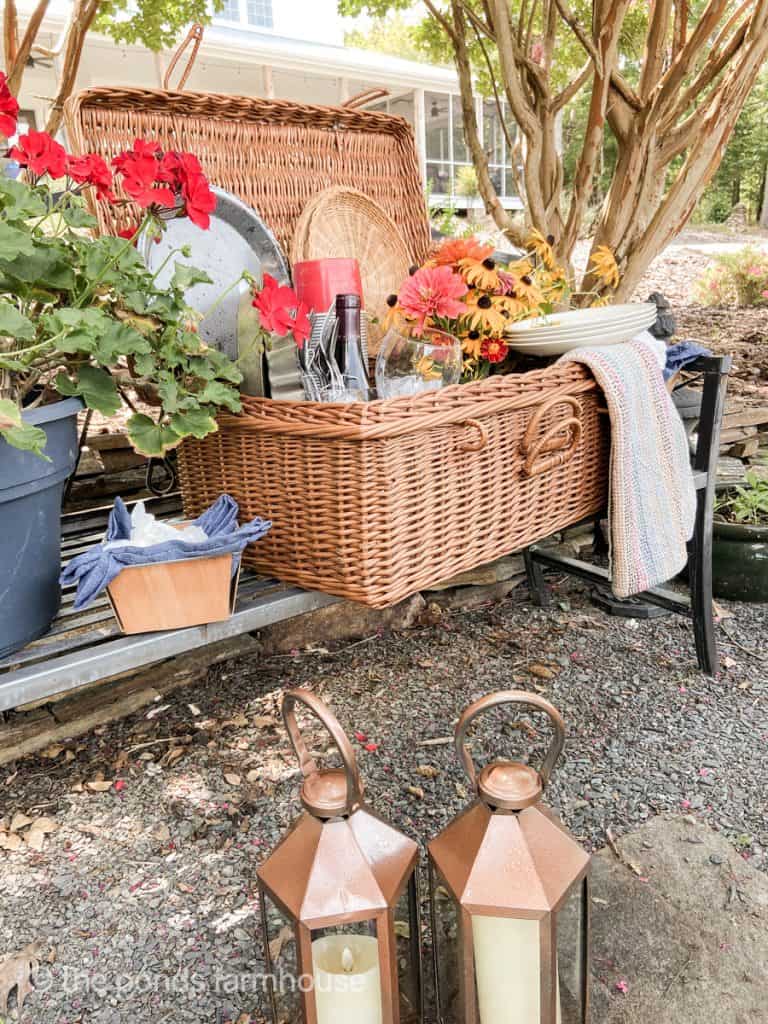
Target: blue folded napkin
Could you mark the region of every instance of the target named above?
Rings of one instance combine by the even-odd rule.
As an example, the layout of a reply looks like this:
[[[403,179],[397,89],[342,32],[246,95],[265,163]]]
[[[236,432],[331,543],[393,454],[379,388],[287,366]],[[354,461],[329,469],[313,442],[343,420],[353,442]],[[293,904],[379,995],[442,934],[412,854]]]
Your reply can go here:
[[[694,361],[701,356],[708,356],[712,355],[711,351],[695,342],[688,340],[683,340],[667,348],[666,357],[666,365],[663,373],[664,379],[668,380],[687,364]]]
[[[229,553],[233,555],[232,575],[238,570],[241,554],[245,546],[262,538],[271,528],[271,522],[258,518],[238,527],[238,505],[230,495],[224,494],[192,523],[206,532],[207,539],[199,542],[171,540],[149,546],[124,545],[108,547],[109,542],[131,540],[131,515],[122,499],[118,497],[110,514],[104,541],[73,558],[62,571],[60,579],[62,586],[77,584],[74,609],[86,608],[125,567],[194,558],[209,557]]]

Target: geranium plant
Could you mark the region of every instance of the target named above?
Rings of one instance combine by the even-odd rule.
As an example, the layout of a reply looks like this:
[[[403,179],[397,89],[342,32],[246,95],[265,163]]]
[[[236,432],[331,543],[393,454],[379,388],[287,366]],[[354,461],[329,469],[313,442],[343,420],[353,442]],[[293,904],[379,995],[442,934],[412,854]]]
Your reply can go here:
[[[204,231],[216,202],[196,158],[189,153],[162,152],[158,144],[139,140],[109,165],[98,155],[73,156],[46,133],[32,131],[20,138],[9,155],[23,168],[23,181],[0,177],[0,435],[12,445],[44,456],[45,432],[23,421],[22,410],[64,396],[80,396],[86,405],[109,417],[125,403],[134,411],[127,424],[128,436],[138,452],[158,456],[190,436],[200,438],[216,429],[215,414],[219,406],[238,412],[240,371],[227,357],[206,345],[198,334],[199,315],[187,305],[184,292],[196,283],[211,282],[207,275],[178,261],[168,286],[160,287],[136,247],[139,238],[160,234],[169,218],[187,216]],[[92,235],[97,222],[85,201],[90,197],[112,204],[133,204],[144,211],[140,221],[117,237]],[[5,76],[0,73],[0,131],[10,137],[17,111],[5,95]],[[136,388],[149,389],[157,396],[151,414],[136,407]]]
[[[308,306],[299,301],[294,289],[286,285],[280,285],[274,277],[268,273],[264,273],[261,286],[254,286],[252,305],[258,312],[260,330],[253,342],[262,349],[269,346],[273,337],[281,338],[291,335],[300,350],[311,332],[311,325]]]

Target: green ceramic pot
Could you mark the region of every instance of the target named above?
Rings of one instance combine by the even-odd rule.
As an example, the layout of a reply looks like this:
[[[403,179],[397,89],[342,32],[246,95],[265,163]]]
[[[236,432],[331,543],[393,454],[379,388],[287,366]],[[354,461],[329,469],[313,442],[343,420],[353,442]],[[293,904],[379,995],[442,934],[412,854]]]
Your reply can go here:
[[[713,573],[713,589],[715,596],[733,600],[752,602],[768,602],[768,527],[764,527],[727,523],[716,520],[714,524],[712,569]]]

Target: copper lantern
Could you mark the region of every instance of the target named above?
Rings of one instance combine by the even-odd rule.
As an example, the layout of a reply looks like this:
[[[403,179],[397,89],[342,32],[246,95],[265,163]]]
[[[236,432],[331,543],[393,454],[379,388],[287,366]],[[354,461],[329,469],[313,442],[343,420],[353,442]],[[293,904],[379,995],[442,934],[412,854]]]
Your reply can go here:
[[[416,874],[419,847],[366,806],[353,748],[337,720],[321,700],[306,690],[287,691],[282,706],[283,719],[304,776],[300,799],[305,810],[257,872],[270,1000],[274,1024],[418,1024],[422,1019],[419,907]],[[343,769],[319,769],[302,736],[295,714],[296,703],[303,704],[324,724],[340,753]]]
[[[477,798],[428,845],[437,997],[441,1024],[585,1024],[588,1019],[589,949],[588,856],[541,799],[564,742],[564,722],[555,708],[540,697],[524,692],[509,691],[489,695],[467,708],[458,722],[454,742]],[[492,762],[477,773],[465,740],[469,725],[482,712],[506,704],[527,705],[547,713],[554,728],[554,737],[540,769],[509,761]]]

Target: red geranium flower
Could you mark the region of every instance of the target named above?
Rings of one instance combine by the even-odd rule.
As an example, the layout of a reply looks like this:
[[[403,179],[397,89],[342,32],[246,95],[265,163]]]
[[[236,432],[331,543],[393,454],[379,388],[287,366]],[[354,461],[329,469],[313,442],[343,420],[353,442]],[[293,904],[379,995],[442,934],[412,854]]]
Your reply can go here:
[[[175,206],[176,202],[173,190],[163,183],[162,165],[159,158],[160,148],[158,144],[136,139],[134,143],[133,149],[123,152],[113,159],[112,164],[123,177],[123,187],[126,193],[141,207],[145,209],[154,206],[160,206],[171,209]]]
[[[185,211],[190,220],[203,230],[207,230],[210,225],[210,215],[216,207],[217,200],[204,175],[198,159],[193,154],[169,152],[161,160],[161,179],[167,181],[176,192],[180,192],[185,207]]]
[[[39,176],[47,174],[54,178],[62,177],[66,171],[67,157],[65,149],[45,132],[31,131],[26,135],[19,137],[18,144],[11,151],[10,156],[23,167],[28,167],[33,174]]]
[[[504,343],[501,339],[492,338],[488,338],[483,340],[480,351],[481,357],[491,363],[498,363],[503,361],[508,352],[508,345]]]
[[[454,319],[466,312],[465,305],[459,301],[467,292],[467,283],[448,266],[422,267],[406,280],[399,293],[399,304],[406,315],[416,319],[416,331],[422,333],[427,319],[436,317]]]
[[[19,108],[18,100],[11,93],[7,84],[7,77],[4,72],[0,72],[0,133],[8,139],[15,134]]]
[[[103,158],[95,154],[88,154],[80,157],[68,157],[66,171],[69,177],[77,183],[95,187],[97,198],[114,202],[116,198],[112,189],[113,175]]]
[[[253,305],[259,312],[261,326],[265,331],[283,337],[294,327],[294,318],[291,311],[296,310],[298,303],[296,294],[292,288],[279,285],[276,279],[266,272],[263,279],[263,287],[253,301]]]

